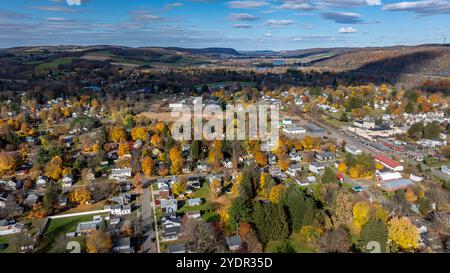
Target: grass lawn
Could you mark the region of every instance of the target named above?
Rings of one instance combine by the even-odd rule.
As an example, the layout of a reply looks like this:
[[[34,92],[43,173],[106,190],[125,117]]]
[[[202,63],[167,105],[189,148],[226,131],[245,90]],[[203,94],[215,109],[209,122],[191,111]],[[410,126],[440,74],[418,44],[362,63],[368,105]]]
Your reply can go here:
[[[0,244],[8,244],[8,247],[6,249],[0,250],[0,253],[12,253],[13,251],[11,245],[11,240],[13,237],[13,235],[9,235],[7,236],[1,236],[0,239]]]
[[[292,247],[295,251],[297,253],[311,253],[315,252],[314,249],[310,248],[304,241],[300,236],[298,233],[292,233],[290,237],[286,240]],[[282,239],[277,241],[272,241],[268,243],[265,249],[266,254],[267,253],[272,253],[276,252],[277,248],[283,243]]]
[[[51,252],[55,250],[52,248],[52,244],[58,236],[64,235],[70,232],[75,232],[77,227],[80,222],[92,221],[94,215],[82,215],[84,216],[71,217],[59,219],[51,219],[49,223],[46,231],[43,236],[43,238],[38,247],[38,252]]]
[[[64,64],[69,64],[72,62],[72,58],[57,58],[50,62],[40,64],[35,67],[35,71],[37,74],[44,73],[48,72],[50,70],[57,69],[59,65]]]
[[[76,207],[63,212],[62,214],[68,214],[75,213],[92,211],[99,210],[103,210],[106,203],[106,201],[100,201],[100,202],[90,205],[79,205]]]
[[[193,198],[199,198],[206,199],[206,200],[210,198],[210,192],[209,183],[205,182],[202,187],[193,193]]]

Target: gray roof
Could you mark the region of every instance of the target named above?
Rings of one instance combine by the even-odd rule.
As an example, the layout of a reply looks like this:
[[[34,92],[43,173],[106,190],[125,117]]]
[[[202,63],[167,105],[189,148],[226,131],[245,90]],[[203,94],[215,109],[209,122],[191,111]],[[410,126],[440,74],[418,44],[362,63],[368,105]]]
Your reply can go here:
[[[240,237],[237,235],[230,237],[226,237],[226,242],[229,247],[241,246],[242,243]]]
[[[185,251],[185,245],[181,243],[177,243],[179,244],[171,244],[167,246],[168,250],[168,253],[184,253]]]
[[[394,179],[396,180],[391,180],[387,182],[382,183],[381,186],[384,189],[388,191],[404,188],[408,187],[408,186],[413,184],[413,182],[409,179]]]

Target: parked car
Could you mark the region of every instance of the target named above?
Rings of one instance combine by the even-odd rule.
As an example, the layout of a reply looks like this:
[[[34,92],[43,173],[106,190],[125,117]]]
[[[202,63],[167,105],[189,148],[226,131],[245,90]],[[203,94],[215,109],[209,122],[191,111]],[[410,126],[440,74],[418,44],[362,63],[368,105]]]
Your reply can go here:
[[[353,191],[358,192],[362,192],[363,188],[360,186],[353,186],[352,189]]]

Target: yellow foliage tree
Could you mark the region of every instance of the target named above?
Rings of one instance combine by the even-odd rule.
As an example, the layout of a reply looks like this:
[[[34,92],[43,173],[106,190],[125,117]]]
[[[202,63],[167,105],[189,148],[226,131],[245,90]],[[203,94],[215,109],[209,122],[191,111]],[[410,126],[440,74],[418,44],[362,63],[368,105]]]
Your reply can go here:
[[[410,187],[408,187],[405,192],[405,197],[406,201],[410,204],[412,204],[416,202],[418,198],[416,194],[415,194],[413,189]]]
[[[305,150],[312,150],[314,147],[314,138],[313,138],[310,136],[305,136],[302,140],[302,142],[301,142],[304,149]]]
[[[276,204],[280,202],[283,197],[285,190],[285,186],[282,184],[280,184],[273,187],[272,188],[270,193],[270,197],[269,198],[272,203]]]
[[[88,203],[91,199],[91,194],[89,190],[85,187],[81,187],[83,188],[78,188],[73,191],[70,195],[70,198],[71,202],[72,202],[80,204],[84,204]]]
[[[122,128],[113,126],[109,128],[109,137],[110,141],[115,142],[124,142],[127,140],[127,136],[126,131]]]
[[[151,144],[156,147],[159,147],[162,143],[162,139],[159,135],[155,134],[151,137]]]
[[[257,151],[255,155],[255,159],[257,163],[260,167],[262,167],[266,166],[268,162],[267,157],[265,154],[260,151]]]
[[[278,166],[282,171],[286,171],[289,168],[290,164],[290,160],[288,155],[284,154],[282,155],[281,155],[278,161]]]
[[[343,160],[338,166],[338,171],[345,174],[347,171],[347,166],[345,162]]]
[[[118,151],[117,153],[119,156],[123,156],[129,154],[130,152],[130,147],[128,143],[127,142],[124,142],[120,143],[118,147]]]
[[[186,187],[183,183],[179,182],[175,182],[172,186],[172,190],[173,194],[177,195],[177,196],[182,194],[186,191]]]
[[[57,180],[61,177],[63,169],[62,164],[62,159],[58,156],[56,156],[52,158],[52,159],[47,165],[45,169],[45,175],[49,177],[50,179]]]
[[[146,176],[150,176],[153,174],[154,170],[155,163],[153,159],[151,157],[147,156],[146,155],[143,159],[141,164],[142,170]]]
[[[220,180],[216,178],[213,180],[210,185],[210,190],[214,198],[215,198],[219,197],[222,192],[222,184]]]
[[[171,162],[171,166],[170,166],[172,175],[173,174],[180,174],[182,170],[183,164],[182,152],[181,151],[179,148],[180,147],[173,147],[169,152],[169,158]]]
[[[389,221],[388,226],[388,233],[390,240],[398,245],[402,250],[409,251],[417,248],[419,243],[420,235],[419,229],[411,223],[409,219],[405,217],[394,217]]]
[[[353,221],[355,225],[359,228],[362,228],[369,220],[371,215],[372,207],[370,203],[366,202],[357,202],[353,207]]]
[[[0,155],[0,175],[3,175],[12,173],[20,163],[18,154],[13,152],[1,152]]]
[[[88,235],[86,239],[86,249],[88,253],[109,253],[111,249],[112,245],[112,241],[110,235],[107,233],[103,231],[99,230],[92,230]]]
[[[131,130],[131,136],[134,141],[140,140],[142,141],[146,141],[148,137],[148,131],[146,127],[136,127]]]

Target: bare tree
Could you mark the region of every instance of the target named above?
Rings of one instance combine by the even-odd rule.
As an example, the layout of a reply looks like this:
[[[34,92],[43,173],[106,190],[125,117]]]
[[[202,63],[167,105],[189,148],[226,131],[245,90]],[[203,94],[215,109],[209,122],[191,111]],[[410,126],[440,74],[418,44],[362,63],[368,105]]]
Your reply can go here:
[[[225,251],[224,244],[223,240],[219,237],[216,231],[210,223],[206,223],[199,220],[192,219],[188,219],[183,226],[181,240],[185,242],[187,249],[192,252],[199,253],[220,253]]]

